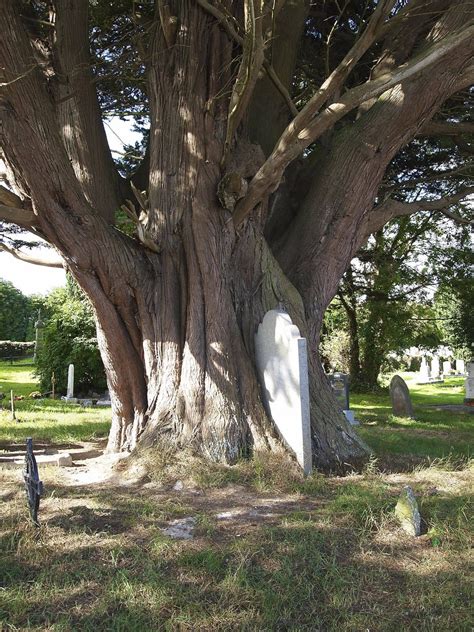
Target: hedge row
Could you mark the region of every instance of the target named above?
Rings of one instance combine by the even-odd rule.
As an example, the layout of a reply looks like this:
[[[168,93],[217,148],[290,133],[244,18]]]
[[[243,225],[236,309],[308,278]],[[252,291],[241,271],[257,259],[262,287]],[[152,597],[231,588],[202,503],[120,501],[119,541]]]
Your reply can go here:
[[[0,341],[0,358],[19,357],[25,357],[34,353],[35,343],[34,341],[30,342],[26,342],[12,341],[6,340],[8,341]]]

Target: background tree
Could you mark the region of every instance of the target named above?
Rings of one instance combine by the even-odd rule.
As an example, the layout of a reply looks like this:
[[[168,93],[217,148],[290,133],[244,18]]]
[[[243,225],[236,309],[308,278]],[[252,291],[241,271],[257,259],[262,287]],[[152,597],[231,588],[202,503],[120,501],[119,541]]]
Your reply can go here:
[[[45,322],[43,345],[37,356],[36,371],[40,381],[42,391],[51,391],[51,377],[54,372],[56,383],[56,392],[66,394],[68,367],[71,362],[75,367],[75,392],[87,395],[89,391],[102,392],[106,387],[106,378],[98,347],[92,306],[87,298],[72,280],[68,279],[67,286],[52,291],[46,298],[44,305]]]
[[[466,132],[465,118],[443,114],[442,105],[454,97],[464,103],[473,74],[474,29],[470,4],[449,0],[378,1],[316,4],[301,0],[287,2],[187,0],[164,2],[94,2],[88,19],[88,3],[62,0],[48,2],[4,0],[0,6],[1,144],[12,192],[2,188],[1,219],[35,231],[53,245],[94,306],[99,343],[112,397],[113,419],[108,448],[115,450],[151,445],[158,439],[193,447],[214,460],[230,462],[252,449],[271,449],[279,442],[261,404],[254,360],[254,333],[266,310],[283,305],[308,341],[313,452],[318,467],[339,467],[366,457],[366,448],[339,411],[321,367],[318,350],[323,315],[349,263],[361,246],[389,220],[422,209],[446,210],[470,191],[457,183],[447,197],[406,202],[379,193],[387,166],[418,134],[441,134]],[[107,145],[100,115],[116,111],[149,118],[151,128],[144,158],[130,181],[119,176]],[[116,229],[115,218],[119,206],[135,225],[134,237]]]
[[[359,388],[373,390],[378,387],[378,377],[382,366],[389,352],[401,352],[411,346],[435,348],[442,344],[443,336],[436,312],[430,309],[434,293],[438,284],[447,280],[447,276],[466,279],[459,289],[461,294],[465,291],[470,272],[467,260],[472,248],[465,225],[424,214],[417,214],[392,221],[370,238],[366,246],[362,248],[344,276],[338,295],[346,314],[351,341],[350,364],[353,385]]]
[[[34,317],[31,301],[18,289],[10,282],[0,278],[0,340],[24,341],[33,339],[27,335],[31,332],[31,322]]]
[[[444,258],[443,273],[439,287],[435,295],[434,305],[436,316],[439,320],[443,342],[466,359],[474,358],[474,285],[473,280],[474,252],[472,245],[472,235],[467,235],[466,240],[466,246],[461,252],[449,250],[443,252]]]

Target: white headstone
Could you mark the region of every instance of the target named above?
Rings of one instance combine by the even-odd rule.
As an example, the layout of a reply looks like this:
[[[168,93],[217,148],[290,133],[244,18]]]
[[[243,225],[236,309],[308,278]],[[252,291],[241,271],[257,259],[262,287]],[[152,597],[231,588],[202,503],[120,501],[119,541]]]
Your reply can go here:
[[[452,371],[451,364],[452,363],[448,360],[444,361],[443,362],[443,375],[450,375]]]
[[[423,356],[421,362],[419,377],[419,378],[421,382],[427,382],[429,381],[431,376],[431,372],[430,367],[425,356]]]
[[[465,373],[465,364],[464,360],[458,359],[455,360],[456,374],[460,375],[464,375]]]
[[[298,327],[293,324],[289,315],[282,310],[270,310],[265,316],[255,337],[256,360],[264,401],[281,437],[294,454],[305,474],[310,474],[312,469],[309,392],[306,339],[301,337]]]
[[[67,393],[66,395],[67,399],[73,398],[74,396],[74,365],[70,363],[68,370],[68,376]]]
[[[437,356],[433,356],[431,363],[431,376],[433,380],[436,380],[440,378],[440,364],[439,357]]]
[[[467,376],[465,382],[465,399],[464,401],[469,403],[474,402],[474,361],[472,362],[467,362],[466,364]]]

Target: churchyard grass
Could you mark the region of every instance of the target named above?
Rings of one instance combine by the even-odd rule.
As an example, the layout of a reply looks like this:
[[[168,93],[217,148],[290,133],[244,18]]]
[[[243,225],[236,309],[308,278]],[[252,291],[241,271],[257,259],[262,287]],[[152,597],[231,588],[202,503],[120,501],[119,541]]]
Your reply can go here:
[[[40,468],[46,491],[40,507],[40,529],[29,524],[19,470],[0,469],[0,630],[102,631],[175,631],[280,630],[321,632],[470,631],[474,625],[469,553],[473,537],[472,474],[462,442],[473,444],[470,416],[423,409],[421,405],[462,401],[460,380],[443,384],[412,389],[416,420],[392,418],[388,395],[352,395],[351,402],[363,424],[359,429],[376,453],[362,474],[327,477],[317,473],[305,479],[287,457],[262,454],[231,467],[208,463],[184,454],[178,458],[158,449],[147,456],[145,477],[133,484],[66,486],[62,471],[53,465]],[[101,418],[87,417],[88,410],[53,402],[18,402],[19,417],[27,420],[14,425],[1,413],[0,428],[7,426],[10,439],[26,424],[45,433],[51,443],[64,441],[56,427],[77,423],[77,442],[103,434],[109,410],[89,411]],[[413,487],[423,517],[423,535],[415,539],[403,532],[394,517],[394,508],[401,490],[408,484]],[[193,540],[170,540],[162,531],[171,521],[192,516],[197,520]],[[18,370],[7,378],[30,392],[27,377]],[[183,483],[181,492],[172,489],[178,479]],[[34,426],[33,414],[45,414]],[[390,471],[390,458],[399,459]]]
[[[29,364],[0,361],[0,392],[4,393],[5,397],[0,403],[4,406],[0,413],[0,446],[10,443],[24,443],[25,439],[30,436],[36,441],[58,444],[81,441],[88,441],[102,437],[106,437],[110,426],[110,409],[85,408],[75,405],[69,405],[59,399],[53,400],[49,399],[37,400],[29,398],[30,393],[39,390],[33,374],[34,367]],[[26,399],[15,402],[15,406],[17,421],[11,421],[10,402],[10,393],[12,389],[17,396],[22,396]]]
[[[446,378],[444,383],[421,385],[417,385],[415,374],[401,373],[409,388],[414,408],[414,419],[393,416],[389,394],[351,394],[351,407],[355,412],[357,417],[362,423],[358,431],[381,460],[390,455],[403,455],[408,459],[414,457],[425,460],[451,458],[454,462],[473,458],[474,430],[473,417],[467,413],[434,408],[438,406],[450,404],[454,405],[463,403],[464,391],[462,378]]]

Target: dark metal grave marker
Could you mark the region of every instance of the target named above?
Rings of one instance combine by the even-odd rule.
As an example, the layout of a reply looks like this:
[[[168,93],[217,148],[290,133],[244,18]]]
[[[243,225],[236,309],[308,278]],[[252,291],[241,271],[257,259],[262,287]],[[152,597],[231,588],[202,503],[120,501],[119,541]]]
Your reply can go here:
[[[328,376],[334,394],[342,410],[349,410],[349,377],[347,374],[339,373],[333,373]]]
[[[27,452],[26,452],[23,472],[23,476],[25,484],[26,495],[32,521],[37,526],[39,526],[38,517],[38,513],[40,498],[43,493],[43,483],[39,480],[38,469],[35,457],[33,453],[33,443],[32,438],[27,438],[26,443]]]

